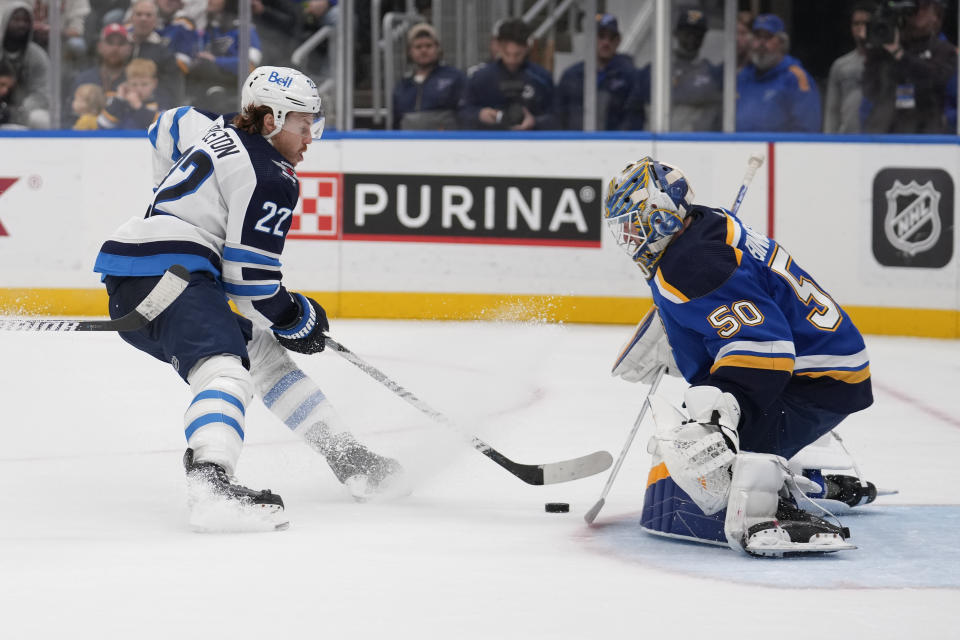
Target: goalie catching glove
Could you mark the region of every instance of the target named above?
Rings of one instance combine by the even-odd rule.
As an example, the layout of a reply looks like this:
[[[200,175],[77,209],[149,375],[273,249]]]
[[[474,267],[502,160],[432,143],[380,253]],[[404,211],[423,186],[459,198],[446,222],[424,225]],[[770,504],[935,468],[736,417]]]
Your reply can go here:
[[[668,375],[681,376],[656,307],[654,305],[637,326],[633,335],[623,346],[611,372],[613,376],[618,376],[629,382],[652,383],[659,367],[664,366]]]
[[[329,324],[324,309],[314,300],[298,293],[293,293],[293,297],[300,309],[299,317],[290,325],[282,327],[273,327],[272,329],[279,343],[288,350],[305,354],[312,354],[320,352],[325,348],[325,338],[324,333],[329,330]]]

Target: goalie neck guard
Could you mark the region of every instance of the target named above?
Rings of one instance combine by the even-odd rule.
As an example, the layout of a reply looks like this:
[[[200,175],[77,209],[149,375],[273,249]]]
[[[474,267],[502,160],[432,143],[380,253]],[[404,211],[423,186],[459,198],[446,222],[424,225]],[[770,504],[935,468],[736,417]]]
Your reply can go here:
[[[267,140],[284,128],[286,116],[292,112],[312,113],[313,119],[310,128],[311,137],[315,140],[320,140],[324,126],[324,116],[317,86],[310,78],[295,69],[280,67],[263,66],[253,70],[244,83],[241,96],[241,110],[245,112],[251,105],[256,106],[266,105],[272,109],[276,124],[274,131],[264,136]]]
[[[679,169],[656,161],[648,156],[629,165],[619,174],[610,180],[604,196],[604,218],[618,245],[626,251],[648,279],[654,274],[656,265],[673,237],[683,228],[683,222],[691,205],[694,195],[684,174]]]

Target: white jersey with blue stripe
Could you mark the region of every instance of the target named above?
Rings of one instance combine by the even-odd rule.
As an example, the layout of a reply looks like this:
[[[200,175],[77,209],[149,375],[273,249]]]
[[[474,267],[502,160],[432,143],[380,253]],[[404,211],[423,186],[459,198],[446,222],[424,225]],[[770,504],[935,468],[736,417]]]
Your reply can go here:
[[[281,255],[299,193],[299,184],[293,167],[263,136],[247,134],[227,123],[223,117],[187,107],[165,111],[148,131],[154,150],[155,193],[145,216],[127,220],[102,246],[94,270],[107,276],[149,276],[162,274],[172,264],[182,264],[191,271],[207,271],[222,282],[225,291],[243,314],[261,325],[269,326],[295,319],[299,307],[281,283]]]

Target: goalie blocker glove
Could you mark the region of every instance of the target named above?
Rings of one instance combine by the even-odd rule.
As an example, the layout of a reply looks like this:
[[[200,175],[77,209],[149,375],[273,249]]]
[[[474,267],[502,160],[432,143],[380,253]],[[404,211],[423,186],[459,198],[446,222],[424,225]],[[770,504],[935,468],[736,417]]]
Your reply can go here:
[[[324,333],[329,330],[329,324],[324,309],[314,300],[298,293],[292,294],[300,309],[300,314],[298,318],[293,324],[283,327],[273,327],[272,330],[276,336],[279,343],[288,350],[305,354],[313,354],[323,351],[325,347],[325,338]]]

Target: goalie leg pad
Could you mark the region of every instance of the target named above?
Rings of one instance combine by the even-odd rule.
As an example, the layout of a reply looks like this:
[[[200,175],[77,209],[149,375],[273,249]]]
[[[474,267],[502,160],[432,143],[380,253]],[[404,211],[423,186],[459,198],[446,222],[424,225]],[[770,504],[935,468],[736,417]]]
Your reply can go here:
[[[224,468],[228,475],[233,475],[243,442],[245,410],[253,394],[253,384],[239,357],[230,355],[217,355],[201,360],[190,372],[187,377],[194,398],[184,415],[185,434],[188,445],[193,450],[195,462],[212,462]]]
[[[643,504],[641,519],[641,527],[647,532],[668,537],[713,544],[726,544],[724,529],[724,511],[707,516],[670,476],[665,464],[655,457],[648,478]]]

